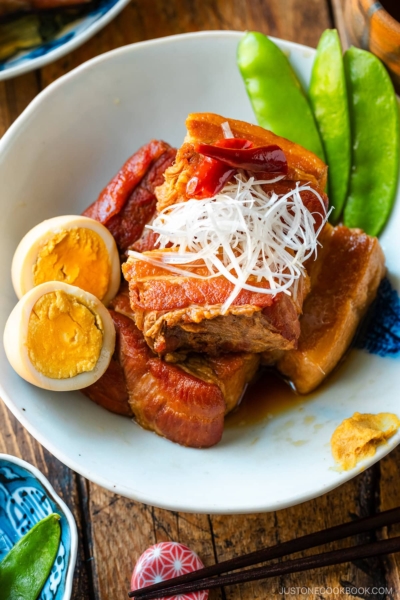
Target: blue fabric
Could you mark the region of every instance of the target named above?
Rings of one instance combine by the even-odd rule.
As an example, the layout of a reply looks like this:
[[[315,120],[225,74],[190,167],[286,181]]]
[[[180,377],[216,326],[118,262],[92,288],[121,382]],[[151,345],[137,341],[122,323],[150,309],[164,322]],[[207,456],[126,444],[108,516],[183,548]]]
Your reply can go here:
[[[393,287],[389,279],[385,278],[382,282],[379,288],[376,300],[370,310],[364,325],[355,340],[355,346],[361,349],[364,349],[371,353],[386,357],[388,356],[393,357],[400,356],[400,298],[398,293]]]

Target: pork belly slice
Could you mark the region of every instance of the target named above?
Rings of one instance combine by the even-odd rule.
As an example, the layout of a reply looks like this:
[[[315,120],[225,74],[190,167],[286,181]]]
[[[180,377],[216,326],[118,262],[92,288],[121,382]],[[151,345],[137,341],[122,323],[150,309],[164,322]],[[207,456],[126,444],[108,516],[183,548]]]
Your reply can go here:
[[[100,194],[97,200],[84,211],[84,215],[99,221],[109,229],[113,236],[121,253],[123,253],[141,237],[144,227],[153,217],[156,209],[155,189],[163,183],[165,170],[173,164],[176,154],[176,150],[163,141],[152,140],[130,157]]]
[[[160,355],[176,352],[199,352],[214,356],[225,353],[240,352],[258,353],[271,350],[288,350],[296,347],[300,331],[299,318],[304,298],[308,290],[308,278],[304,277],[300,281],[297,294],[295,298],[282,293],[275,295],[242,290],[232,303],[226,312],[222,315],[222,306],[233,290],[233,285],[224,278],[219,277],[202,280],[176,275],[164,269],[131,257],[123,266],[124,276],[129,283],[130,304],[135,316],[136,325],[142,331],[146,341],[152,350]],[[268,286],[267,282],[252,283],[260,288]]]
[[[243,353],[232,355],[224,355],[217,357],[208,357],[204,355],[198,355],[194,354],[189,356],[183,361],[177,364],[180,368],[196,377],[217,385],[222,391],[225,403],[225,415],[232,411],[239,403],[248,383],[250,383],[254,377],[260,363],[260,358],[258,354]]]
[[[278,145],[285,153],[288,164],[288,172],[286,179],[296,182],[310,183],[318,191],[322,194],[326,184],[327,176],[327,167],[323,161],[306,149],[261,127],[244,122],[209,113],[192,113],[186,119],[187,135],[182,146],[177,153],[175,163],[165,171],[165,183],[156,189],[157,203],[158,212],[170,205],[187,200],[186,189],[187,183],[192,177],[202,157],[194,149],[194,143],[207,143],[212,144],[224,137],[221,125],[227,121],[235,138],[242,138],[251,141],[255,147],[270,145]]]
[[[124,372],[118,360],[118,352],[116,352],[109,365],[108,369],[100,379],[90,386],[81,390],[82,392],[94,402],[113,413],[125,416],[132,417],[133,413],[129,403],[129,397]]]
[[[118,414],[133,415],[141,426],[182,445],[199,448],[212,446],[220,440],[223,430],[224,416],[237,405],[248,382],[252,379],[259,365],[259,356],[247,354],[221,357],[214,360],[199,356],[192,356],[182,363],[170,364],[154,355],[144,340],[143,336],[129,316],[110,310],[117,332],[116,353],[108,370],[96,384],[85,389],[84,393],[97,403]],[[115,308],[124,312],[127,310],[125,298],[122,293],[114,302]]]
[[[284,353],[277,363],[277,369],[291,381],[299,393],[306,394],[315,389],[336,366],[350,345],[359,324],[376,295],[379,284],[385,273],[385,259],[378,240],[356,229],[349,229],[343,226],[333,227],[327,224],[320,236],[322,246],[317,259],[307,265],[311,283],[311,290],[305,301],[300,322],[301,331],[297,349]]]

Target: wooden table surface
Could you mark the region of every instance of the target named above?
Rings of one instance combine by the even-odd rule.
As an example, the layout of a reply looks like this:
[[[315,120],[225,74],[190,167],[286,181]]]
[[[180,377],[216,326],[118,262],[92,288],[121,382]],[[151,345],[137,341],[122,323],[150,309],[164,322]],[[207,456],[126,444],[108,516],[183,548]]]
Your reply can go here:
[[[24,430],[4,405],[0,402],[0,451],[21,457],[37,466],[47,477],[74,513],[79,532],[79,552],[72,596],[73,600],[114,600],[126,598],[132,569],[138,557],[148,546],[163,540],[176,540],[187,544],[198,552],[206,565],[351,519],[399,505],[400,482],[399,471],[400,451],[396,451],[376,465],[340,488],[322,497],[299,506],[273,513],[236,516],[212,516],[171,512],[134,502],[106,491],[73,472],[54,458]],[[116,19],[92,39],[73,53],[40,70],[0,84],[0,136],[41,89],[59,77],[92,57],[125,44],[179,33],[210,29],[251,29],[315,47],[324,29],[337,25],[341,32],[340,0],[253,0],[133,0]],[[318,598],[354,596],[361,598],[400,598],[399,559],[392,556],[384,559],[362,560],[353,563],[242,586],[213,591],[210,595],[211,600],[282,598]],[[375,540],[375,534],[360,536],[359,543]],[[389,535],[396,534],[394,526]]]

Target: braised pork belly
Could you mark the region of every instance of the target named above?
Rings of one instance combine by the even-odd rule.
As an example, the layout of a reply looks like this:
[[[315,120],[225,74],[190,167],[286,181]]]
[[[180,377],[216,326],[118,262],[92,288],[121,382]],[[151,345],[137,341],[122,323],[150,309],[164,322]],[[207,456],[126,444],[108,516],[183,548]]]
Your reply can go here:
[[[231,352],[261,352],[274,349],[287,350],[295,347],[300,334],[299,317],[304,297],[308,291],[308,277],[302,277],[295,299],[284,294],[273,295],[259,294],[243,290],[235,299],[229,309],[222,314],[222,306],[235,286],[222,277],[206,280],[200,280],[179,276],[145,262],[129,259],[123,266],[123,273],[129,283],[131,307],[134,313],[136,324],[143,333],[148,344],[155,352],[161,355],[177,351],[186,352],[195,351],[214,355]]]
[[[288,166],[288,172],[285,179],[296,182],[308,182],[317,189],[323,191],[326,185],[327,177],[327,167],[323,161],[306,149],[261,127],[237,120],[227,118],[211,113],[192,113],[186,120],[187,135],[182,146],[178,151],[175,162],[165,173],[165,182],[156,191],[158,203],[156,208],[159,212],[169,205],[188,200],[187,185],[193,176],[201,158],[195,147],[197,143],[213,144],[222,138],[222,126],[227,123],[234,138],[245,139],[251,142],[256,147],[275,145],[279,146],[286,155]]]
[[[133,247],[143,250],[141,255],[130,256],[123,266],[123,273],[130,286],[130,299],[136,323],[149,345],[157,354],[162,355],[177,351],[186,352],[201,352],[213,355],[229,352],[266,352],[285,351],[296,348],[300,332],[299,317],[309,286],[306,271],[299,277],[296,288],[290,295],[283,293],[263,293],[271,284],[266,281],[257,281],[255,277],[249,277],[246,283],[263,289],[259,292],[242,289],[227,308],[225,304],[236,286],[223,276],[206,279],[207,269],[192,267],[195,276],[183,276],[154,263],[166,258],[168,249],[163,256],[152,245],[158,241],[152,230]],[[312,182],[316,192],[306,189],[300,193],[304,205],[314,216],[315,229],[320,226],[325,216],[328,200],[322,189],[326,182],[326,165],[310,152],[260,127],[206,113],[189,115],[186,123],[188,134],[182,147],[178,150],[175,162],[164,172],[165,182],[156,189],[158,211],[164,210],[173,204],[186,202],[191,199],[188,193],[188,183],[196,175],[202,156],[195,150],[198,143],[212,144],[221,138],[224,124],[228,126],[235,139],[245,138],[257,148],[274,144],[282,148],[287,158],[287,172],[278,182],[264,185],[266,193],[282,195],[291,191],[302,182]]]
[[[282,354],[277,363],[278,370],[291,381],[299,393],[306,394],[315,389],[336,366],[350,345],[359,324],[376,295],[379,285],[385,273],[385,259],[381,248],[377,239],[369,236],[360,230],[350,229],[343,226],[333,227],[327,224],[320,236],[321,249],[316,260],[308,263],[307,267],[311,283],[311,290],[304,304],[300,324],[301,331],[297,349]]]
[[[145,225],[150,221],[156,210],[156,202],[155,189],[163,182],[165,170],[175,161],[176,150],[163,141],[153,140],[141,148],[129,158],[120,170],[110,182],[102,191],[97,199],[85,210],[83,214],[100,222],[108,228],[113,236],[121,253],[123,253],[141,237]]]
[[[235,407],[240,400],[247,383],[251,381],[259,365],[260,357],[254,354],[239,354],[212,359],[204,355],[192,355],[184,361],[173,364],[160,359],[151,351],[133,320],[127,315],[126,296],[122,293],[113,304],[120,312],[110,310],[117,333],[116,351],[108,370],[95,384],[85,389],[84,393],[94,402],[115,413],[134,417],[141,426],[182,445],[199,448],[212,446],[220,440],[223,432],[224,416]]]
[[[133,417],[143,427],[180,444],[198,448],[209,447],[221,440],[225,415],[237,406],[261,362],[277,369],[301,394],[313,391],[336,366],[348,348],[360,322],[374,298],[385,271],[384,257],[378,241],[357,230],[327,224],[326,165],[309,151],[262,128],[209,113],[188,115],[186,140],[178,151],[159,141],[151,141],[131,157],[84,214],[102,222],[111,231],[125,260],[122,266],[125,282],[109,306],[117,335],[116,351],[105,375],[83,392],[99,405],[117,414]],[[246,168],[235,167],[241,159]],[[254,160],[254,173],[249,160]]]

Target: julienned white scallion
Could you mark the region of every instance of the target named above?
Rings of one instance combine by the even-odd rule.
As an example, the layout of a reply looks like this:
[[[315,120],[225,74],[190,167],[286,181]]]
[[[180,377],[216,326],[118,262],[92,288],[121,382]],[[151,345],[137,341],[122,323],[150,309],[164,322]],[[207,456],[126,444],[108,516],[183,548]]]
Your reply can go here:
[[[234,138],[234,136],[230,127],[230,125],[228,121],[221,123],[221,128],[225,139],[229,139]]]
[[[280,292],[291,294],[296,292],[299,280],[304,273],[304,262],[317,253],[318,236],[328,216],[321,195],[309,185],[297,185],[295,189],[283,195],[264,191],[262,185],[271,181],[257,180],[253,177],[247,179],[243,173],[239,173],[233,182],[226,185],[223,190],[212,198],[199,200],[193,199],[167,207],[146,227],[159,234],[160,250],[172,244],[171,248],[163,252],[153,251],[150,256],[129,250],[130,257],[154,264],[179,275],[201,279],[223,276],[235,286],[222,308],[222,313],[227,310],[241,290],[274,295]],[[304,190],[313,193],[321,203],[321,213],[326,217],[315,232],[315,218],[304,205],[300,195]],[[205,276],[192,271],[200,266],[207,267],[209,275]],[[255,282],[268,282],[268,287],[256,287]]]

